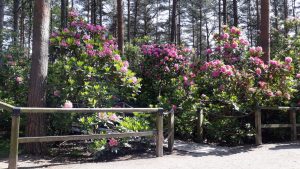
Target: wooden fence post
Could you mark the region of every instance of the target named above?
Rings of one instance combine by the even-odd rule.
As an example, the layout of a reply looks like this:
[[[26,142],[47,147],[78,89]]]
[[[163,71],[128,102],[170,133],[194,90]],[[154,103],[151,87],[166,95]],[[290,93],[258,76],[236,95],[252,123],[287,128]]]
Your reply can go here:
[[[197,116],[196,123],[197,131],[196,135],[197,139],[198,142],[202,142],[203,140],[203,124],[204,118],[203,113],[203,109],[197,109]]]
[[[255,110],[255,120],[256,136],[256,145],[261,145],[262,143],[262,139],[261,126],[262,128],[261,123],[261,110],[262,109],[258,108]]]
[[[163,109],[161,112],[161,110],[157,112],[156,119],[157,134],[156,137],[156,156],[158,157],[162,157],[163,155],[163,143],[164,139],[163,132]]]
[[[290,111],[290,116],[291,130],[291,140],[293,141],[297,140],[297,133],[296,118],[296,112],[294,109]]]
[[[18,153],[18,141],[19,135],[20,117],[20,108],[14,108],[12,114],[12,119],[11,134],[10,147],[9,164],[8,168],[11,169],[17,169]]]
[[[168,115],[168,148],[169,152],[172,152],[173,151],[174,139],[174,109],[172,109],[170,113]]]

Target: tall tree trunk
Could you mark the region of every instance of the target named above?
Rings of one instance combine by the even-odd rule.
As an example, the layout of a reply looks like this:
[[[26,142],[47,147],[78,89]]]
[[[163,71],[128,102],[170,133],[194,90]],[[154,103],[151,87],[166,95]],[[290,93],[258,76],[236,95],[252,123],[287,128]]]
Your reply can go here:
[[[293,0],[292,4],[293,8],[292,13],[293,11],[293,16],[295,19],[296,15],[296,11],[295,13],[296,9],[296,0]],[[296,24],[295,29],[295,37],[297,37],[298,33],[298,27]]]
[[[33,38],[32,59],[30,75],[30,80],[28,100],[28,107],[41,107],[45,106],[46,98],[46,80],[48,68],[48,49],[49,35],[50,13],[50,0],[35,0],[34,10],[33,27]],[[26,136],[32,137],[37,136],[42,136],[46,134],[46,125],[45,114],[31,113],[27,115]],[[39,143],[30,143],[25,145],[26,151],[32,154],[43,154],[46,150],[45,144]]]
[[[172,43],[176,43],[176,14],[177,0],[173,0],[172,8],[172,12],[171,25],[171,37],[170,42]]]
[[[67,1],[69,0],[61,0],[61,29],[66,28],[67,26]]]
[[[181,9],[180,11],[181,7],[181,2],[182,1],[178,0],[178,4],[177,2],[178,8],[177,6],[178,11],[177,14],[178,12],[177,16],[178,14],[178,18],[177,31],[177,44],[180,45],[181,43]]]
[[[13,44],[16,45],[18,44],[19,30],[19,11],[20,1],[18,0],[14,0],[13,3],[13,34],[14,32],[13,40]]]
[[[257,28],[256,26],[257,33],[260,29],[260,15],[259,4],[259,0],[256,0],[256,20]],[[257,44],[255,44],[259,46],[260,45],[260,41],[261,41],[259,36],[257,36]]]
[[[137,18],[138,14],[139,2],[141,0],[136,0],[135,3],[135,8],[134,13],[135,11],[134,18],[134,29],[133,38],[136,38],[137,34],[137,25],[138,23]]]
[[[118,28],[118,48],[122,56],[124,53],[124,27],[123,10],[123,0],[117,0],[117,12]]]
[[[223,24],[226,25],[227,25],[227,0],[223,0]]]
[[[283,3],[284,1],[284,20],[286,21],[288,18],[288,0],[284,0]],[[287,27],[287,26],[284,27],[285,31],[285,37],[288,37],[288,31],[289,31]]]
[[[238,13],[237,0],[233,0],[233,8],[234,22],[234,26],[236,26],[237,28],[238,24]]]
[[[4,14],[5,0],[0,0],[0,52],[2,52],[3,48],[3,38],[4,40],[3,36],[4,22]]]
[[[265,63],[269,63],[270,57],[270,0],[261,0],[261,33],[260,35],[261,39],[261,43],[260,41],[264,53],[262,58]]]
[[[30,57],[31,42],[32,28],[32,19],[33,15],[32,11],[33,1],[31,1],[33,0],[29,1],[29,13],[28,24],[29,22],[28,31],[28,39],[27,37],[28,43],[27,41],[28,45],[28,52],[27,56]]]
[[[97,7],[96,0],[91,0],[91,22],[92,24],[96,24],[97,16]]]
[[[89,24],[90,20],[90,11],[91,13],[90,6],[90,0],[87,0],[87,21]]]
[[[210,48],[209,37],[209,31],[208,24],[208,20],[206,17],[205,21],[206,31],[206,36],[207,48]],[[206,60],[208,63],[209,61],[209,56],[207,53],[206,57],[207,55]]]
[[[102,0],[99,0],[98,4],[99,6],[99,24],[102,25],[103,25],[103,4]]]
[[[278,30],[279,30],[278,19],[278,0],[273,0],[274,11],[275,21],[274,25],[275,23],[275,29]]]
[[[25,17],[26,13],[25,15],[26,5],[25,0],[22,0],[21,12],[20,23],[20,46],[23,48],[25,48]]]
[[[222,16],[221,13],[222,13],[221,10],[221,0],[219,0],[218,3],[218,7],[219,15],[218,13],[219,27],[219,34],[221,34],[221,29],[222,31],[221,26],[222,28],[222,23],[221,19],[222,21],[221,16]]]
[[[131,27],[130,12],[130,5],[131,1],[129,0],[126,2],[128,3],[127,6],[127,11],[128,9],[127,14],[127,42],[130,42],[130,31]]]
[[[199,43],[198,41],[199,45],[199,56],[203,55],[202,54],[202,24],[203,18],[202,1],[200,1],[199,8],[200,17],[199,18]]]

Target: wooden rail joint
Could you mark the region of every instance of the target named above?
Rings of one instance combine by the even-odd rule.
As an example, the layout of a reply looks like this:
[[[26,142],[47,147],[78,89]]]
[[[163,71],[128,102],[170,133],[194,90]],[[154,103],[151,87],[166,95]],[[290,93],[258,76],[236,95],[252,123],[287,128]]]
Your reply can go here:
[[[21,108],[19,107],[14,107],[12,111],[12,114],[11,115],[16,117],[20,116],[21,112]]]

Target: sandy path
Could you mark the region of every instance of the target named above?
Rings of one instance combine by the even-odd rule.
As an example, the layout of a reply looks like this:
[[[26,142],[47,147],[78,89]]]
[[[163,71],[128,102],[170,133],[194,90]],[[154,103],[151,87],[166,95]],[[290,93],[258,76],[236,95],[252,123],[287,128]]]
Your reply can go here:
[[[111,162],[91,163],[80,163],[74,162],[62,164],[58,162],[54,162],[50,160],[36,159],[29,159],[21,158],[19,162],[20,168],[38,168],[61,169],[136,169],[198,169],[202,168],[209,169],[284,169],[282,168],[291,169],[300,169],[300,142],[276,144],[265,144],[259,147],[249,147],[251,146],[229,148],[223,147],[210,146],[199,144],[189,144],[178,142],[177,141],[176,148],[183,151],[177,151],[171,155],[166,155],[161,158],[150,158],[152,157]],[[0,161],[0,168],[7,168],[7,161],[4,160]]]

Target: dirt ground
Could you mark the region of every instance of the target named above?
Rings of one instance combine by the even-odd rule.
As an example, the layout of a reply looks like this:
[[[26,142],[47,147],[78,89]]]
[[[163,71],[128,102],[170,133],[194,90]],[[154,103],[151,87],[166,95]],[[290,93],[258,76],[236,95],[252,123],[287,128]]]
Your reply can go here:
[[[284,169],[282,168],[291,169],[300,169],[300,142],[295,142],[272,144],[265,144],[259,147],[253,146],[229,147],[221,147],[202,144],[188,143],[177,141],[175,145],[176,150],[171,154],[167,154],[163,157],[157,159],[153,154],[153,152],[143,154],[123,156],[123,157],[107,162],[96,162],[77,160],[65,160],[54,158],[42,158],[21,156],[19,160],[18,166],[25,169],[34,168],[65,169],[143,169],[197,169],[201,168],[210,169]],[[7,159],[0,159],[0,168],[7,168]]]

